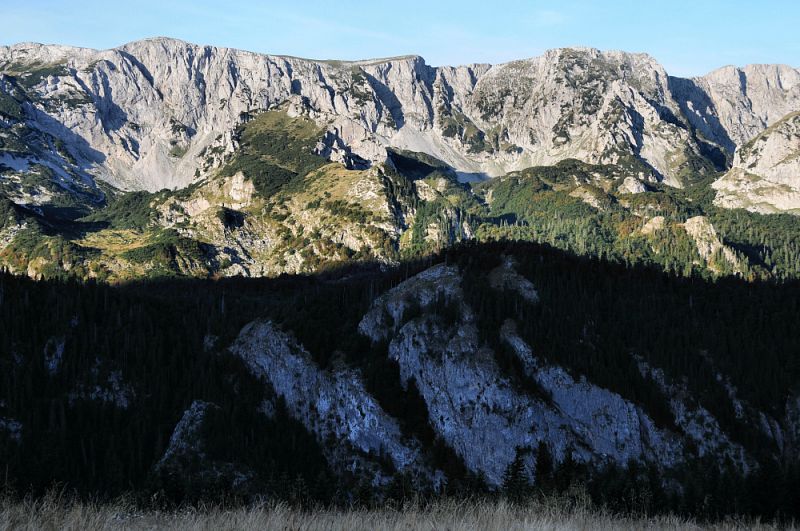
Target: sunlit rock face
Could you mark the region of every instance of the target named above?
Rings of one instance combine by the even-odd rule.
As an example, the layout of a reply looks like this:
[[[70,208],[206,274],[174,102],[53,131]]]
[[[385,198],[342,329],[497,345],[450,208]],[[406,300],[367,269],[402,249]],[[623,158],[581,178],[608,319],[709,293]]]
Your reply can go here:
[[[673,78],[648,55],[580,48],[551,50],[538,57],[497,65],[431,67],[419,56],[352,62],[305,60],[188,43],[172,39],[158,38],[134,42],[108,51],[30,44],[0,47],[0,92],[17,95],[23,111],[10,110],[5,120],[24,119],[25,126],[64,144],[62,159],[47,158],[35,141],[14,165],[41,159],[63,170],[61,178],[78,181],[99,178],[123,189],[180,188],[212,172],[236,146],[233,129],[258,111],[284,105],[292,115],[308,115],[326,130],[318,150],[333,160],[360,167],[385,160],[387,146],[428,153],[452,165],[465,179],[486,178],[513,170],[574,158],[594,163],[639,163],[640,177],[684,186],[687,168],[703,168],[698,159],[723,167],[735,150],[797,107],[800,100],[800,74],[790,67],[757,65],[738,69],[727,67],[693,80]]]
[[[715,203],[720,206],[728,208],[744,208],[751,211],[765,213],[785,212],[800,213],[800,112],[793,112],[784,117],[738,149],[734,157],[733,168],[713,185],[717,192]]]

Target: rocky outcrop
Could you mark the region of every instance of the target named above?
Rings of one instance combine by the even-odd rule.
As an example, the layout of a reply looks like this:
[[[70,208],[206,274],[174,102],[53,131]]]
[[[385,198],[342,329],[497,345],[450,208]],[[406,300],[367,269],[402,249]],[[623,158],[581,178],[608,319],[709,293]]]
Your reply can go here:
[[[489,282],[491,287],[497,290],[508,290],[513,291],[520,295],[523,299],[530,303],[536,303],[539,299],[538,294],[533,284],[523,276],[516,271],[516,264],[513,257],[505,256],[501,265],[494,269],[489,274]]]
[[[639,180],[635,178],[629,176],[624,178],[623,182],[619,185],[618,190],[619,193],[624,193],[635,194],[642,193],[647,191],[647,187]]]
[[[499,485],[505,470],[517,455],[518,449],[535,449],[542,443],[551,450],[555,461],[562,461],[568,454],[577,461],[600,463],[611,461],[623,465],[632,460],[654,463],[662,467],[671,467],[681,462],[686,449],[685,436],[658,427],[641,407],[584,379],[576,380],[564,368],[539,362],[531,347],[517,334],[513,321],[506,321],[501,331],[502,340],[514,351],[528,376],[545,396],[538,396],[515,385],[496,363],[493,351],[479,340],[476,315],[464,301],[458,268],[438,265],[413,277],[379,297],[358,326],[361,332],[376,341],[389,339],[389,356],[399,364],[401,380],[407,385],[412,380],[426,402],[431,426],[464,461],[469,469],[484,476],[490,484]],[[533,304],[537,299],[529,296],[533,287],[513,270],[513,263],[506,262],[493,274],[495,289],[510,289],[509,283],[496,281],[503,271],[505,278],[518,276],[517,281],[525,287],[519,294]],[[702,431],[713,441],[706,444],[728,447],[729,441],[719,432]],[[448,318],[436,312],[443,299],[458,310]],[[404,316],[409,308],[419,308],[410,317]],[[527,466],[533,471],[535,465],[528,461]],[[532,462],[532,453],[526,453],[527,459]]]
[[[467,305],[461,285],[461,275],[458,268],[441,264],[417,274],[380,296],[360,322],[359,331],[374,341],[389,341],[389,357],[398,363],[403,385],[413,384],[426,402],[431,427],[463,460],[468,469],[485,477],[490,484],[499,485],[509,464],[521,454],[528,469],[535,474],[534,450],[544,444],[558,463],[567,457],[594,465],[612,462],[624,466],[632,460],[667,468],[679,466],[693,457],[714,456],[721,465],[729,461],[745,474],[757,466],[748,452],[723,429],[719,421],[690,394],[684,383],[670,381],[662,370],[635,356],[641,375],[659,389],[675,423],[657,425],[643,406],[555,364],[545,362],[535,354],[535,347],[521,337],[513,320],[506,320],[499,331],[499,337],[517,359],[528,383],[516,381],[498,365],[495,351],[479,338],[479,316]],[[787,420],[778,422],[739,399],[732,384],[719,373],[718,378],[728,391],[733,410],[749,422],[764,422],[763,432],[783,452],[784,432],[789,433],[798,425]],[[499,291],[514,291],[530,304],[542,304],[531,282],[517,272],[514,260],[506,259],[487,276],[488,285]],[[796,403],[790,402],[786,417],[796,419]]]
[[[61,367],[64,353],[66,340],[64,336],[54,337],[49,338],[45,345],[43,353],[44,357],[44,364],[47,371],[51,376],[57,374]]]
[[[665,228],[665,218],[662,216],[656,216],[652,218],[647,220],[644,224],[640,230],[640,233],[644,235],[651,235]]]
[[[508,320],[501,331],[502,338],[510,345],[521,362],[526,374],[550,395],[553,408],[560,412],[565,422],[572,426],[575,433],[593,449],[594,456],[612,460],[618,463],[624,463],[631,459],[655,462],[663,466],[673,466],[679,462],[683,444],[679,437],[662,429],[657,428],[652,419],[639,407],[615,393],[592,384],[585,380],[577,381],[562,367],[544,364],[534,356],[531,348],[516,332],[514,323]]]
[[[721,272],[724,268],[728,268],[739,274],[743,271],[741,261],[733,249],[723,243],[708,218],[704,216],[696,216],[686,220],[683,226],[688,235],[694,240],[698,253],[712,271]]]
[[[670,408],[674,416],[676,423],[687,437],[696,445],[699,456],[711,455],[721,459],[728,459],[740,469],[746,472],[750,469],[752,463],[742,446],[731,441],[727,434],[723,432],[717,420],[701,405],[695,403],[683,385],[671,382],[666,377],[663,370],[653,367],[643,360],[639,359],[637,364],[642,375],[652,380],[668,398]]]
[[[14,419],[5,417],[0,417],[0,433],[15,443],[20,443],[22,439],[22,424],[18,421]]]
[[[264,379],[285,402],[289,413],[306,426],[309,431],[316,436],[334,469],[371,476],[373,484],[380,485],[390,481],[379,466],[379,459],[388,458],[395,470],[412,475],[418,480],[437,485],[441,476],[424,466],[418,442],[405,440],[395,419],[386,414],[374,398],[365,390],[359,374],[354,370],[341,367],[330,372],[320,369],[311,358],[308,352],[289,335],[269,321],[251,323],[242,330],[236,342],[230,349],[233,354],[242,358],[253,374]]]
[[[385,340],[400,329],[405,311],[413,306],[428,307],[440,296],[451,299],[457,296],[460,292],[460,279],[455,268],[438,265],[426,270],[407,280],[401,286],[384,294],[377,298],[373,305],[373,309],[364,316],[360,322],[358,329],[360,333],[374,341]]]
[[[219,407],[212,403],[196,399],[185,412],[176,426],[170,439],[168,446],[160,460],[154,465],[154,471],[162,486],[167,489],[177,489],[191,496],[196,496],[224,489],[228,492],[240,494],[247,490],[254,477],[253,473],[233,463],[216,460],[208,454],[204,431],[208,429],[206,424],[212,414],[219,412]]]
[[[121,371],[112,367],[107,363],[103,363],[98,357],[87,376],[85,381],[78,384],[74,390],[69,393],[68,398],[71,405],[78,401],[93,401],[110,405],[123,410],[128,409],[136,396],[135,391],[131,385],[126,382]]]

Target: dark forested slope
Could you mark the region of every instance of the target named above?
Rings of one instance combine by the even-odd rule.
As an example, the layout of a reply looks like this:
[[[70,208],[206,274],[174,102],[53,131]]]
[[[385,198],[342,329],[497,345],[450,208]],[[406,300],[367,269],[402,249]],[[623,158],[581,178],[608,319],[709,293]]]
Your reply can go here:
[[[585,484],[598,502],[631,508],[636,490],[648,491],[647,509],[705,513],[796,514],[798,485],[798,388],[800,384],[799,285],[672,277],[657,270],[580,257],[530,242],[459,245],[443,254],[390,269],[365,264],[318,275],[246,280],[164,280],[115,286],[71,281],[35,281],[6,274],[0,276],[0,445],[6,484],[20,492],[39,492],[57,483],[87,494],[155,493],[173,500],[224,493],[245,497],[261,493],[286,499],[344,501],[428,490],[444,493],[502,491],[566,490],[574,480]],[[403,334],[422,325],[476,331],[479,349],[462,354],[476,360],[489,353],[482,366],[508,385],[506,391],[535,409],[558,404],[560,387],[549,387],[543,375],[559,367],[562,382],[583,382],[620,398],[654,423],[651,432],[680,443],[680,455],[668,462],[660,445],[636,459],[604,458],[578,446],[561,450],[562,439],[542,437],[538,445],[520,446],[513,462],[478,465],[443,431],[435,416],[438,405],[426,392],[423,372],[409,381],[400,353]],[[403,471],[386,455],[355,452],[364,463],[377,463],[380,474],[365,464],[346,471],[339,465],[337,431],[323,432],[308,415],[321,415],[318,403],[304,418],[283,383],[255,373],[230,345],[241,345],[244,325],[267,318],[307,351],[307,367],[336,379],[354,367],[366,393],[402,432],[397,440],[418,452],[422,469],[436,471],[424,481]],[[435,266],[458,272],[458,297],[434,290],[433,299],[415,303],[414,281]],[[382,340],[370,341],[361,322],[388,297],[397,295],[406,305]],[[539,359],[538,371],[529,372],[504,335],[511,324]],[[494,280],[507,262],[514,266],[513,278],[535,286],[535,299]],[[432,342],[423,348],[427,368],[453,354]],[[491,482],[491,466],[506,467],[500,486]],[[181,441],[180,433],[190,433],[195,445]],[[393,478],[375,488],[374,477]]]

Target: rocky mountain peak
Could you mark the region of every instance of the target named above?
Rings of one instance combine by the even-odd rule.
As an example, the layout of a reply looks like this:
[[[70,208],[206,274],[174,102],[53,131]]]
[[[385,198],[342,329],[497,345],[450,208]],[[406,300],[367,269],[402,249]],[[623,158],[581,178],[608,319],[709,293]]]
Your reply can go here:
[[[794,112],[787,115],[769,127],[737,150],[731,170],[713,185],[717,192],[716,202],[721,206],[731,208],[745,208],[756,212],[769,213],[785,211],[800,212],[800,112]]]
[[[693,81],[708,95],[713,102],[719,123],[735,146],[740,146],[789,113],[798,109],[800,100],[800,71],[787,65],[761,65],[757,64],[743,67],[725,66]]]

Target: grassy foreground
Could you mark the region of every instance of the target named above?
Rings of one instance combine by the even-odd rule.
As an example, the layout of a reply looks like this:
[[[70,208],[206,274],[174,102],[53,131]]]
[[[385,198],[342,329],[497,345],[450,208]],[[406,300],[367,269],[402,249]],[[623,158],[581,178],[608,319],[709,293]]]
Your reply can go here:
[[[563,505],[558,502],[534,503],[521,506],[502,501],[445,501],[422,507],[363,509],[328,509],[306,510],[291,507],[285,504],[264,504],[245,508],[227,509],[211,506],[170,511],[140,511],[124,503],[99,505],[82,502],[69,502],[56,496],[50,496],[34,501],[0,501],[0,530],[38,530],[42,529],[93,530],[127,529],[224,530],[276,529],[287,530],[479,530],[492,529],[515,530],[588,530],[651,529],[662,530],[707,529],[718,530],[741,529],[778,529],[774,526],[753,521],[730,520],[711,524],[701,524],[675,516],[648,517],[623,517],[581,506]]]

